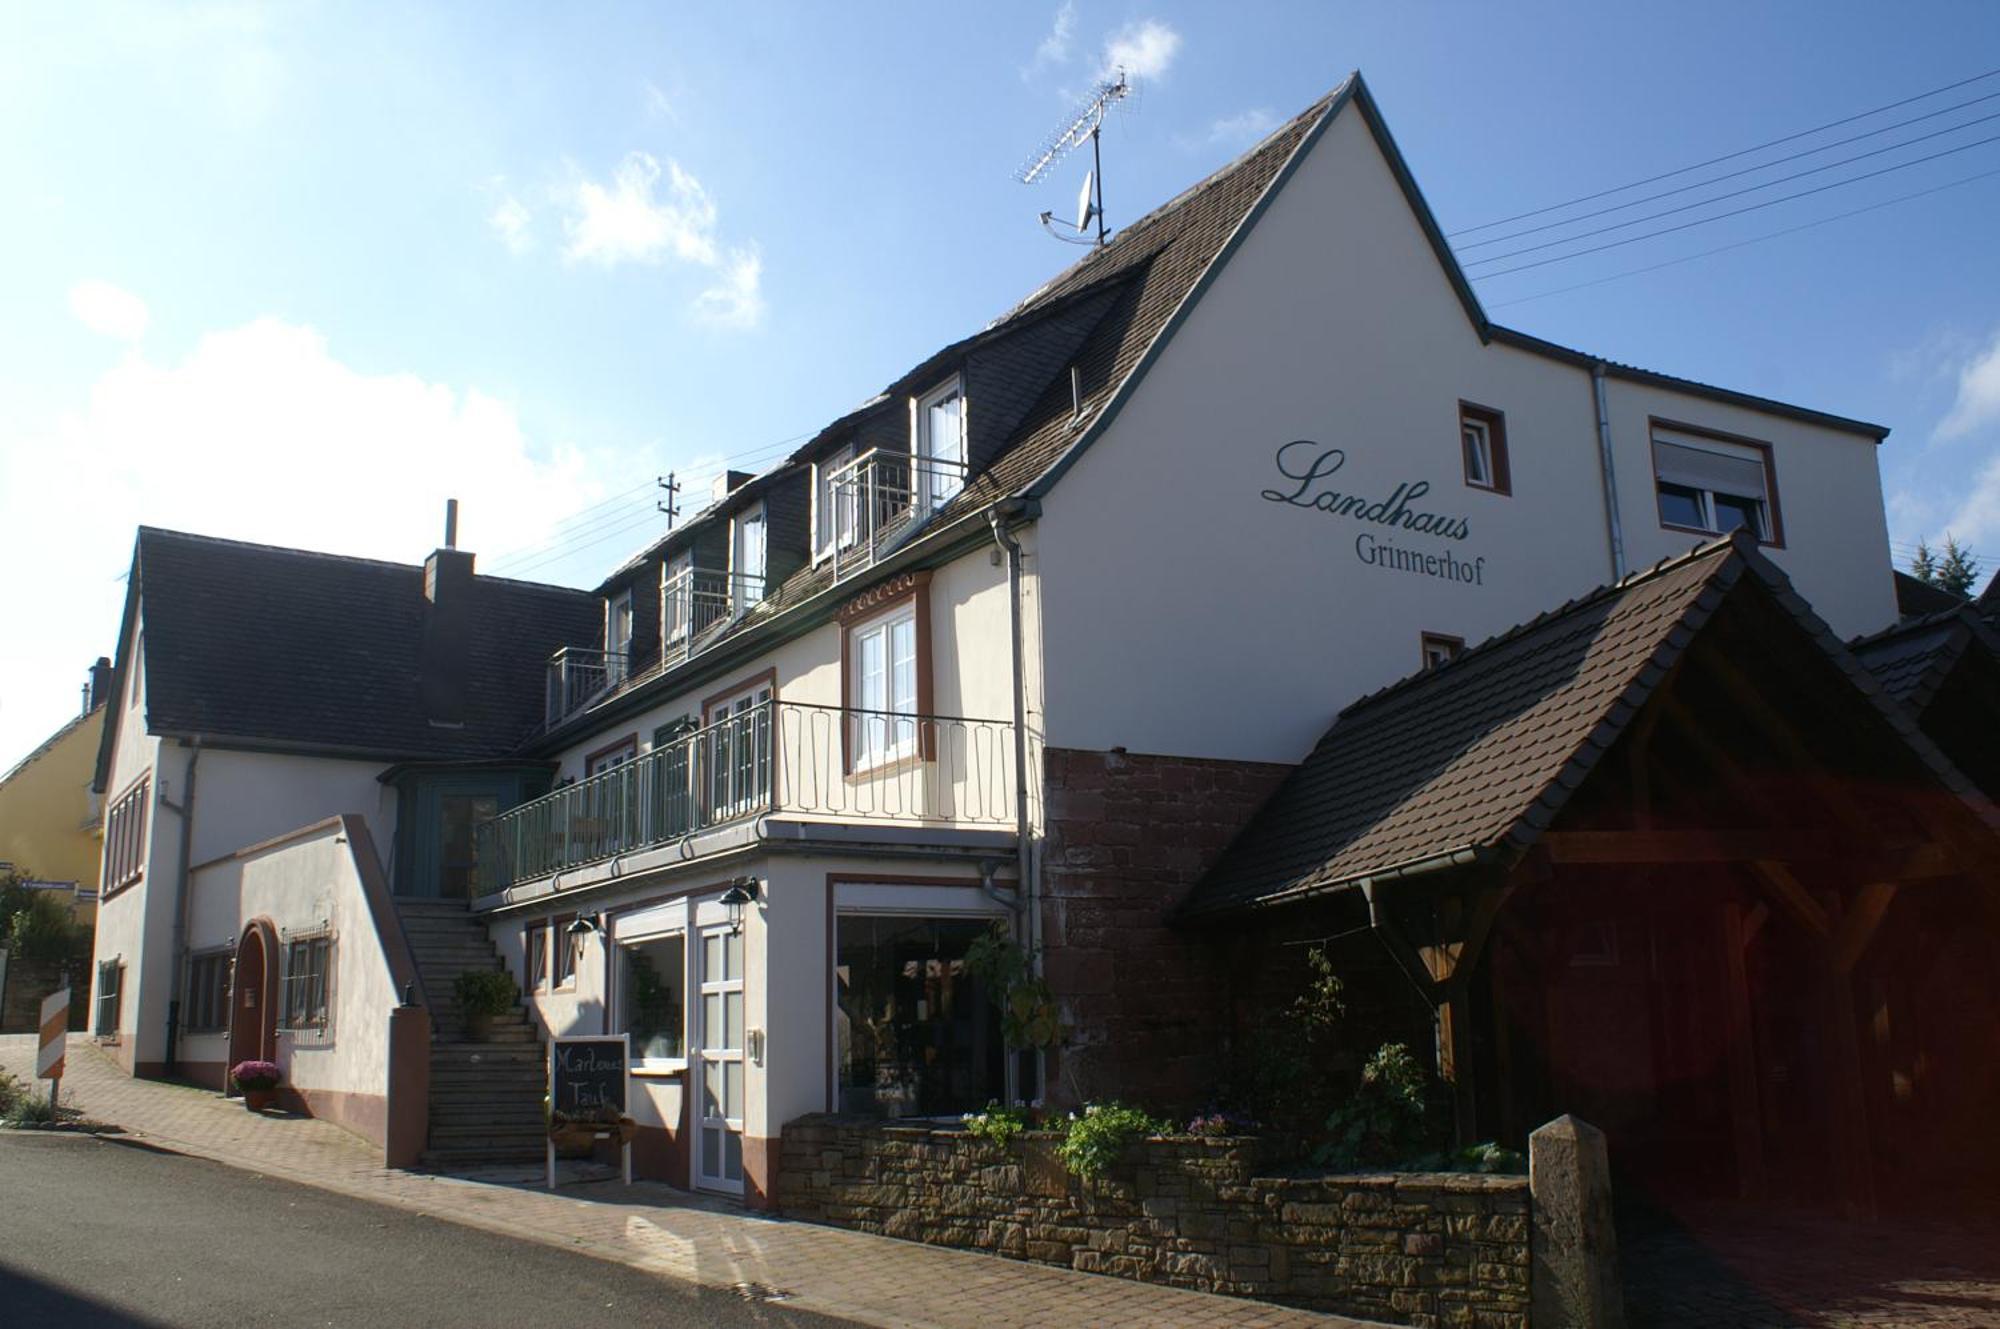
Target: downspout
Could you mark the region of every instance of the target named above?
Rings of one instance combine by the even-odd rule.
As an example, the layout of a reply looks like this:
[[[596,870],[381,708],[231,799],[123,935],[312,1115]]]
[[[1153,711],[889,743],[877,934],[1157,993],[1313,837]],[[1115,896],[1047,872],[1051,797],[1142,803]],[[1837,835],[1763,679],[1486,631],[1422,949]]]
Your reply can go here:
[[[1607,528],[1614,582],[1624,579],[1627,571],[1615,477],[1615,466],[1609,417],[1605,363],[1600,361],[1594,363],[1591,370]]]
[[[1033,871],[1033,857],[1030,833],[1028,754],[1025,696],[1022,591],[1022,546],[1007,530],[998,504],[986,513],[996,544],[1007,556],[1010,605],[1013,690],[1014,760],[1016,769],[1017,909],[1021,916],[1019,926],[1032,974],[1042,974],[1041,922]],[[1034,1098],[1045,1096],[1040,1081],[1045,1078],[1045,1056],[1038,1053],[1034,1059],[1036,1084]]]
[[[191,894],[192,819],[195,801],[199,757],[202,751],[202,737],[196,734],[191,743],[181,801],[178,805],[162,797],[157,801],[179,816],[181,824],[179,860],[171,951],[173,988],[168,1007],[165,1059],[166,1073],[171,1076],[177,1069],[177,1046],[182,988],[185,977],[188,923]]]

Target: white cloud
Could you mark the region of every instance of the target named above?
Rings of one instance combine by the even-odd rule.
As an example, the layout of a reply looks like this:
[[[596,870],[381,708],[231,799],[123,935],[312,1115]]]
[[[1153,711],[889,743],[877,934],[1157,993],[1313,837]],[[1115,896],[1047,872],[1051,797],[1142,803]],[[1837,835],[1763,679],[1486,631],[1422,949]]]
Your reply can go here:
[[[149,324],[149,311],[143,300],[122,288],[101,280],[85,280],[72,287],[67,296],[72,314],[91,331],[120,341],[135,342],[142,338]]]
[[[663,90],[651,81],[647,81],[643,84],[645,105],[649,114],[669,122],[677,124],[681,121],[678,112]]]
[[[1959,369],[1957,393],[1953,406],[1938,426],[1936,436],[1941,440],[1955,440],[2000,423],[2000,333],[1981,351],[1969,358]]]
[[[532,249],[534,242],[531,232],[532,214],[516,197],[508,193],[489,216],[489,224],[511,254],[522,255]]]
[[[60,724],[90,657],[111,651],[135,526],[141,522],[237,538],[415,563],[438,542],[445,498],[460,498],[462,544],[485,553],[547,541],[559,518],[653,474],[652,458],[602,448],[589,453],[529,437],[512,405],[497,395],[402,373],[366,373],[342,362],[313,328],[265,319],[205,336],[182,359],[158,363],[136,350],[97,378],[75,408],[54,419],[26,417],[24,407],[0,393],[0,565],[50,571],[9,580],[9,620],[35,629],[0,634],[0,768]]]
[[[1038,46],[1030,64],[1022,70],[1022,78],[1028,78],[1043,68],[1065,64],[1070,58],[1076,18],[1074,0],[1065,0],[1055,15],[1051,29]]]
[[[1153,18],[1127,24],[1107,39],[1101,69],[1101,77],[1114,77],[1121,68],[1130,78],[1141,80],[1162,79],[1174,61],[1183,42],[1180,34],[1164,22]]]
[[[764,309],[761,293],[762,258],[755,244],[724,249],[717,238],[718,208],[700,181],[671,159],[662,165],[648,153],[632,152],[622,161],[607,184],[581,178],[558,196],[564,207],[565,260],[610,268],[626,262],[655,265],[672,260],[711,270],[716,280],[693,301],[696,312],[713,323],[739,328],[757,327]],[[655,193],[664,178],[664,195]]]
[[[1236,114],[1215,119],[1202,134],[1194,135],[1178,135],[1175,140],[1183,149],[1215,144],[1238,145],[1246,146],[1267,136],[1279,123],[1279,118],[1270,108],[1260,107],[1245,110]]]
[[[563,224],[568,240],[563,253],[568,260],[610,267],[623,262],[658,263],[669,256],[710,267],[718,261],[714,237],[716,208],[699,181],[670,159],[667,198],[654,197],[662,173],[659,162],[647,153],[633,151],[621,162],[608,185],[581,179],[567,193],[568,213]]]
[[[761,321],[765,309],[761,289],[762,262],[760,253],[753,247],[749,249],[732,249],[725,262],[719,266],[717,282],[698,296],[695,302],[695,311],[709,321],[727,327],[746,329],[755,328]]]

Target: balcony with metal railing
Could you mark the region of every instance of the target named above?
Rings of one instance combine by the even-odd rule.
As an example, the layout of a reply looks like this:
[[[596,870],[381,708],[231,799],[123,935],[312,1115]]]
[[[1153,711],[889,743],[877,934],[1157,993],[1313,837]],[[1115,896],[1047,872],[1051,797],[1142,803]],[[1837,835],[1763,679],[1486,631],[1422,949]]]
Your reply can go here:
[[[763,600],[767,590],[765,578],[686,566],[662,583],[661,641],[663,662],[672,665],[697,654],[723,635],[727,628]]]
[[[546,726],[553,729],[623,682],[629,670],[629,657],[626,652],[577,647],[564,647],[553,654],[548,662],[545,713]]]
[[[831,508],[832,552],[836,581],[864,571],[891,552],[948,503],[966,485],[965,463],[878,448],[869,450],[829,475],[827,499]]]
[[[706,832],[778,819],[832,827],[853,822],[894,822],[923,829],[1013,831],[1016,813],[1015,729],[1010,722],[769,701],[696,730],[611,770],[562,787],[478,825],[480,892],[489,895],[566,870],[669,845],[678,845],[684,857],[699,857]]]

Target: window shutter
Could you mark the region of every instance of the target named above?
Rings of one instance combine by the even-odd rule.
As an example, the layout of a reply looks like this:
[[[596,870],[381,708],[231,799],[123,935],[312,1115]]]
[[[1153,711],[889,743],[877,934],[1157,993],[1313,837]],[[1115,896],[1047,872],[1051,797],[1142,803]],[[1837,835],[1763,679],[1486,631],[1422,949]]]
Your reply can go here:
[[[1656,476],[1662,482],[1763,500],[1766,496],[1765,472],[1761,458],[1727,454],[1708,448],[1695,448],[1655,438],[1653,442]]]

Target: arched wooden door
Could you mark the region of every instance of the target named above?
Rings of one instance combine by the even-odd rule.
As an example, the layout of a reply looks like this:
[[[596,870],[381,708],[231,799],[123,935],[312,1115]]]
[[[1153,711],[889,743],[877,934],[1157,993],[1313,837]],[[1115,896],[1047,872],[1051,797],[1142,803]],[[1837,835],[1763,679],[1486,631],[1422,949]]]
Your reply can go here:
[[[232,1067],[243,1060],[274,1058],[276,1009],[268,979],[274,958],[264,929],[253,923],[244,932],[237,950],[231,996],[229,1063]]]

